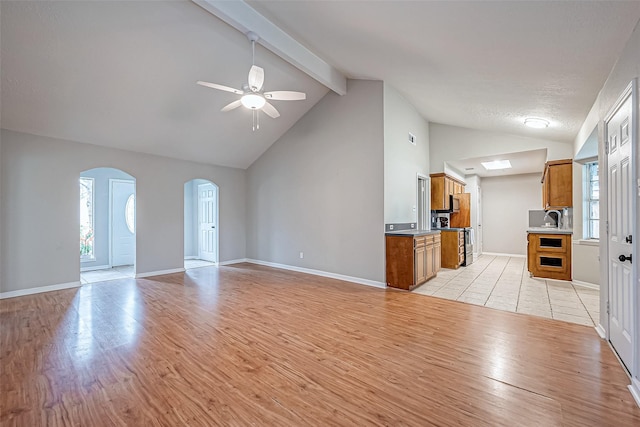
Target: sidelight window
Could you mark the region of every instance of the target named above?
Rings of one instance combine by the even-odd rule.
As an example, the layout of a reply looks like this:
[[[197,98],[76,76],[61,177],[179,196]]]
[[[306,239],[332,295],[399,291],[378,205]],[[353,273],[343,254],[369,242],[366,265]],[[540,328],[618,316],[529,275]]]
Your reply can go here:
[[[584,207],[585,215],[584,234],[586,239],[599,239],[599,187],[598,162],[592,162],[585,165],[585,188]]]
[[[85,261],[94,260],[94,231],[95,227],[94,220],[94,179],[81,177],[79,181],[80,185],[80,254],[81,260]]]

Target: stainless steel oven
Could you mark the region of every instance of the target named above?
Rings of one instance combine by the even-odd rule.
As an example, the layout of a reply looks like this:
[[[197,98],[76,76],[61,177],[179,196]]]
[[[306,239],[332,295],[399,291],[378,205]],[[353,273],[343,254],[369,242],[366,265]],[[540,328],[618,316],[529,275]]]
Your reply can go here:
[[[473,252],[474,234],[472,228],[464,228],[464,237],[465,235],[464,242],[465,246],[464,250],[465,256],[463,266],[467,266],[473,263]]]

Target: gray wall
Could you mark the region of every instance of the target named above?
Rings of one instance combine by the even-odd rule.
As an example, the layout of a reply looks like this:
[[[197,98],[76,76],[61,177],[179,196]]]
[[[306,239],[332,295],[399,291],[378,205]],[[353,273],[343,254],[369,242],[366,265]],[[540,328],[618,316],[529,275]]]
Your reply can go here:
[[[97,168],[81,172],[80,177],[94,178],[94,251],[95,261],[81,261],[81,267],[84,268],[100,266],[108,266],[110,261],[109,250],[109,218],[110,214],[109,209],[109,179],[117,179],[134,180],[135,178],[125,172],[111,168]]]
[[[387,84],[384,84],[384,223],[396,223],[417,222],[416,206],[417,202],[417,173],[429,176],[429,124],[397,91]],[[408,140],[409,131],[417,137],[416,145],[412,145]]]
[[[195,183],[197,181],[193,180],[184,184],[184,257],[193,257],[198,255],[196,228],[197,224],[197,209],[195,205],[197,200],[196,190],[197,186]]]
[[[526,233],[528,226],[528,211],[541,208],[542,193],[540,180],[542,174],[524,174],[499,177],[482,177],[483,243],[483,252],[526,255],[527,244]]]
[[[384,282],[383,119],[383,83],[378,81],[348,80],[348,94],[341,96],[330,92],[317,104],[247,170],[247,253],[249,258],[346,275],[380,282]],[[304,251],[304,259],[299,258],[300,251]]]
[[[431,146],[430,155],[430,168],[432,173],[444,172],[444,162],[448,161],[502,154],[545,148],[547,148],[548,160],[573,158],[573,144],[554,141],[480,130],[457,127],[434,123],[430,123],[429,129]]]
[[[138,274],[183,267],[183,245],[184,183],[195,178],[207,178],[219,186],[220,208],[220,261],[244,258],[246,249],[245,220],[245,171],[178,160],[9,131],[2,129],[1,183],[2,199],[2,249],[0,290],[4,292],[78,281],[80,265],[78,250],[79,197],[78,180],[81,171],[99,167],[111,167],[123,170],[136,178],[137,216],[136,268]]]

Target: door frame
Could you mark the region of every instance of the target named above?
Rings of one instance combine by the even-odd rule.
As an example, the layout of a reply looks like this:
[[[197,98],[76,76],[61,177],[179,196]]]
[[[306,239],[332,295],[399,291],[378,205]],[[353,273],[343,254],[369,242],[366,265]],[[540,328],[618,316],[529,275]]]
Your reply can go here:
[[[430,182],[430,177],[420,173],[417,173],[416,184],[416,227],[420,228],[420,181],[424,179],[426,192],[425,190],[424,210],[423,214],[424,218],[424,229],[431,229],[430,206],[431,193]]]
[[[198,259],[202,259],[200,255],[201,253],[201,230],[202,218],[200,207],[200,194],[199,187],[202,185],[212,185],[215,189],[215,210],[216,214],[215,221],[215,237],[216,241],[215,244],[216,248],[215,261],[212,261],[217,265],[219,262],[219,186],[207,179],[205,183],[196,183],[196,192],[197,196],[195,201],[197,212],[197,238],[198,250],[197,255]]]
[[[640,230],[640,220],[637,215],[640,195],[640,177],[638,169],[640,150],[638,150],[638,111],[640,107],[638,98],[637,79],[635,78],[626,86],[601,123],[602,129],[599,147],[600,203],[600,276],[600,321],[596,329],[600,336],[610,344],[610,331],[608,307],[610,293],[608,260],[609,256],[608,209],[609,202],[608,181],[608,151],[605,144],[608,139],[606,124],[612,117],[629,95],[631,95],[632,110],[631,115],[631,172],[634,182],[634,191],[635,197],[632,197],[632,215],[635,219],[632,228],[634,239],[632,250],[634,257],[638,257],[640,246],[638,239],[638,230]],[[640,299],[638,266],[637,262],[632,268],[632,296],[633,322],[634,328],[632,332],[632,356],[629,368],[631,376],[631,384],[629,388],[638,405],[640,406],[640,327],[635,326],[640,324]]]
[[[137,253],[137,194],[136,179],[109,178],[109,198],[108,221],[108,237],[109,259],[109,263],[110,269],[113,265],[113,223],[113,186],[114,182],[129,183],[133,183],[134,187],[135,212],[134,219],[134,243],[135,247],[134,256],[134,276],[136,271]]]

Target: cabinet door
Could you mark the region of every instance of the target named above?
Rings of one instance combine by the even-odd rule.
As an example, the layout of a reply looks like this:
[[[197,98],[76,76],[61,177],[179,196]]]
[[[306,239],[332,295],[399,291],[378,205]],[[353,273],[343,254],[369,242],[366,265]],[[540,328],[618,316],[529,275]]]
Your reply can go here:
[[[566,164],[550,165],[548,172],[548,180],[547,189],[548,207],[555,208],[572,207],[572,177],[573,175],[571,162]]]
[[[418,246],[415,250],[415,285],[421,284],[425,281],[427,276],[426,255],[426,250],[425,246]]]
[[[448,196],[446,196],[446,192],[445,179],[442,175],[438,177],[431,177],[431,210],[437,210],[448,209],[444,204],[446,199],[448,202]]]
[[[441,245],[438,241],[434,246],[434,274],[437,274],[439,270],[440,272],[441,266]]]
[[[434,252],[434,248],[433,244],[431,244],[426,246],[425,256],[426,266],[425,279],[431,278],[435,275]]]

